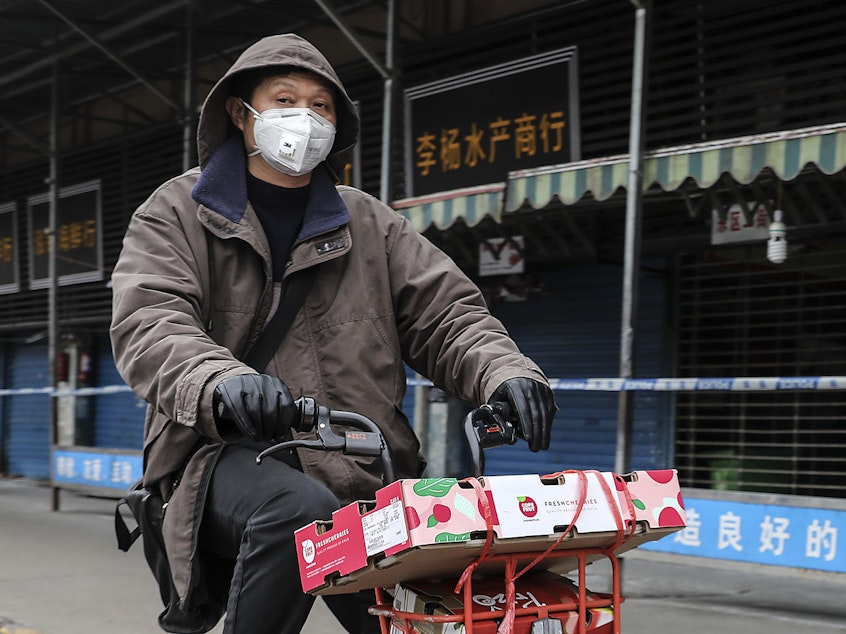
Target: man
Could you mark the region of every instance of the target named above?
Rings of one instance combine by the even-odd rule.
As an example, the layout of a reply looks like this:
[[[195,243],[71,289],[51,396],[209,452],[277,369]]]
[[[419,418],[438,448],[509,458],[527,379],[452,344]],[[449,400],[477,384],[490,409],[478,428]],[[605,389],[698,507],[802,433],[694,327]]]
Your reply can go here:
[[[163,629],[171,628],[168,614],[198,620],[195,631],[207,631],[226,609],[225,633],[275,634],[300,631],[314,600],[300,589],[292,531],[354,500],[371,498],[381,481],[375,460],[302,450],[296,455],[255,465],[256,452],[273,440],[297,433],[292,393],[309,395],[330,408],[357,411],[376,421],[392,448],[398,477],[418,477],[424,465],[414,433],[400,408],[406,385],[403,362],[469,403],[507,401],[519,417],[520,432],[534,451],[548,448],[550,424],[557,406],[543,373],[520,353],[499,322],[490,315],[478,290],[445,255],[414,231],[409,223],[373,197],[349,187],[336,187],[330,164],[357,141],[359,122],[354,106],[329,63],[311,44],[293,34],[265,38],[246,50],[206,97],[198,125],[199,166],[160,186],[132,217],[113,276],[114,304],[111,334],[117,367],[128,384],[150,404],[145,427],[145,485],[158,486],[167,502],[163,531],[177,601],[159,618]],[[244,361],[268,321],[286,301],[285,288],[309,270],[318,273],[289,330],[263,367],[252,368]],[[327,603],[349,633],[378,632],[378,620],[365,612],[371,598],[354,595],[328,598]]]

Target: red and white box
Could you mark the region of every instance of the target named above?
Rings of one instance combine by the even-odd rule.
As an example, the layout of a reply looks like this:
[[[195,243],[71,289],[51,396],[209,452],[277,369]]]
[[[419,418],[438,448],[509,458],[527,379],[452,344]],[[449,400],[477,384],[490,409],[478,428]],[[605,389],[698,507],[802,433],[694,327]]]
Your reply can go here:
[[[478,558],[484,548],[493,553],[533,553],[551,547],[566,550],[609,547],[618,553],[659,538],[685,527],[683,503],[675,470],[637,471],[621,476],[609,472],[571,471],[546,476],[528,475],[483,477],[475,481],[449,478],[400,480],[377,491],[374,501],[353,503],[335,511],[331,521],[317,521],[295,532],[302,585],[305,591],[320,594],[345,593],[373,587],[389,588],[409,579],[437,578],[459,572]],[[573,570],[577,559],[556,557],[552,563],[557,571]]]
[[[454,592],[454,581],[421,580],[398,584],[393,591],[391,634],[422,634],[465,634],[466,615],[463,593]],[[530,634],[533,622],[545,613],[551,618],[561,620],[563,633],[570,634],[577,632],[579,623],[578,602],[578,588],[575,583],[565,577],[544,571],[533,571],[518,578],[515,583],[514,607],[517,611],[512,630],[513,634]],[[502,576],[473,579],[472,604],[469,611],[474,616],[473,631],[477,634],[495,634],[506,609],[507,600]],[[613,601],[611,595],[585,591],[585,631],[591,634],[612,634],[614,625]],[[418,615],[431,615],[436,619],[418,619]],[[462,620],[441,620],[442,616],[451,619],[459,614]]]

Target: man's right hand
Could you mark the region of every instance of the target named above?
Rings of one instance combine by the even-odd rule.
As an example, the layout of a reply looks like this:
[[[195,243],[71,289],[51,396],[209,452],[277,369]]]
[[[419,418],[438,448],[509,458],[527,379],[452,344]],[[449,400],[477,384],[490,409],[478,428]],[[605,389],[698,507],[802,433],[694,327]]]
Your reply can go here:
[[[278,378],[263,374],[244,374],[226,378],[216,386],[213,395],[214,418],[221,435],[225,437],[234,424],[238,431],[254,440],[269,441],[286,436],[298,413],[291,393],[287,386]]]

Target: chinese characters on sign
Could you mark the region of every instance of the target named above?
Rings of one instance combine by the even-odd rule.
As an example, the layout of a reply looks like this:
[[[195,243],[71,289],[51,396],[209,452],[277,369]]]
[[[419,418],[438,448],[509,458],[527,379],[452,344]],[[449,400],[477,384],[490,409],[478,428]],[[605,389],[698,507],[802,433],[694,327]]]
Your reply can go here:
[[[62,189],[59,195],[56,225],[56,269],[59,285],[103,280],[100,186],[99,180]],[[28,204],[29,210],[30,288],[46,288],[49,284],[49,241],[48,234],[50,205],[49,194],[40,194],[29,198]]]
[[[59,484],[71,484],[120,489],[125,490],[142,476],[142,459],[140,455],[129,455],[105,452],[61,450],[53,450],[53,482]]]
[[[17,257],[17,237],[16,204],[12,202],[0,205],[0,294],[12,293],[20,291],[19,280],[19,269]]]
[[[573,161],[579,158],[579,129],[576,48],[570,47],[549,53],[415,87],[405,92],[406,126],[406,184],[408,196],[417,196],[506,180],[508,171]]]
[[[711,241],[712,245],[767,240],[769,236],[770,217],[765,206],[759,203],[751,212],[748,221],[743,207],[739,205],[732,205],[725,213],[723,218],[715,208],[712,212],[712,230]]]
[[[525,271],[525,261],[523,255],[525,246],[523,236],[513,236],[509,238],[491,238],[480,243],[479,250],[479,270],[481,276],[520,274]]]
[[[426,177],[438,170],[443,173],[460,170],[464,168],[471,169],[485,163],[496,163],[498,147],[500,161],[504,163],[508,159],[532,158],[541,155],[559,155],[565,150],[565,115],[564,110],[539,114],[524,113],[513,121],[499,117],[491,123],[480,125],[474,120],[471,124],[471,132],[465,136],[460,128],[441,129],[439,138],[425,130],[416,140],[416,166],[420,175]]]
[[[801,507],[795,507],[685,498],[687,526],[673,536],[644,547],[656,550],[734,560],[840,572],[846,572],[846,557],[838,546],[840,527],[846,528],[846,511]]]
[[[57,242],[56,249],[59,254],[72,252],[81,249],[95,249],[97,244],[97,227],[95,219],[85,219],[78,221],[74,221],[59,225],[57,232]],[[33,237],[33,255],[36,257],[47,256],[49,249],[47,236],[45,231],[37,231]]]

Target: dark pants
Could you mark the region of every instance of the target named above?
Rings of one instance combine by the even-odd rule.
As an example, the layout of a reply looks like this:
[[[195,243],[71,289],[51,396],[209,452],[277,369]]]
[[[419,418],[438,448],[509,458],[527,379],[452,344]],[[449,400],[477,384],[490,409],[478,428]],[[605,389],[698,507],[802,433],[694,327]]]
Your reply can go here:
[[[293,531],[317,519],[328,519],[339,506],[337,499],[325,486],[282,461],[269,459],[256,466],[256,449],[232,444],[225,448],[214,471],[200,530],[200,548],[210,555],[235,560],[224,626],[225,634],[295,634],[301,631],[315,599],[301,589]],[[380,632],[378,618],[367,613],[367,607],[376,602],[372,590],[356,594],[323,597],[328,606],[349,634],[376,634]]]

